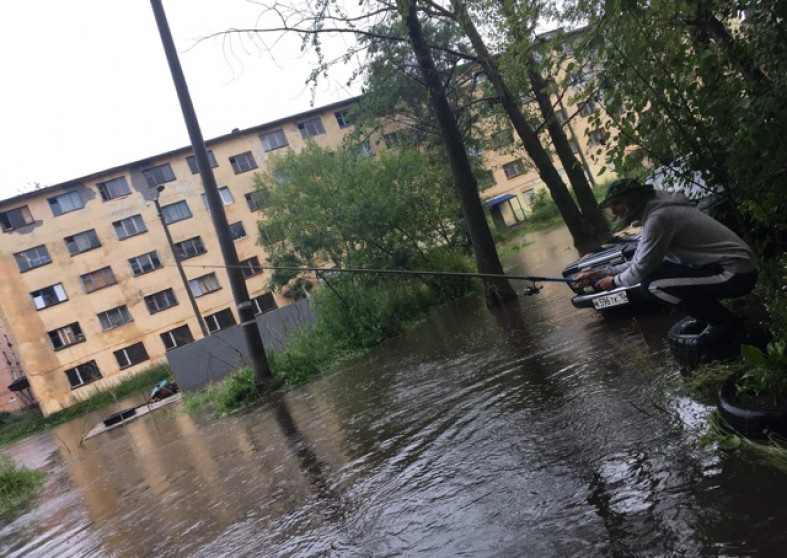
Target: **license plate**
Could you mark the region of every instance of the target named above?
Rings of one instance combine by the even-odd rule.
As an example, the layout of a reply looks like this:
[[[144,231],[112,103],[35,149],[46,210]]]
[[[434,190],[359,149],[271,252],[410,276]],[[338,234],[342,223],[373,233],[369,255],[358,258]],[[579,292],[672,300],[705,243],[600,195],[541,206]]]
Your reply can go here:
[[[613,293],[595,298],[592,301],[595,309],[598,310],[621,305],[629,303],[626,291],[622,291],[617,293]]]

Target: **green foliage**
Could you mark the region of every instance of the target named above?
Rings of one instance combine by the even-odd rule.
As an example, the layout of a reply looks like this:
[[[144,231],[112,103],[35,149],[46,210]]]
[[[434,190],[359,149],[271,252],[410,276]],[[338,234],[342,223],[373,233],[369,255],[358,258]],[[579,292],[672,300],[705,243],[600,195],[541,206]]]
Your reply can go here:
[[[761,397],[766,396],[771,400],[778,402],[782,397],[787,396],[787,345],[784,341],[775,341],[768,344],[766,353],[756,347],[744,344],[741,348],[741,355],[743,363],[743,372],[737,384],[738,392]]]
[[[83,416],[88,413],[107,407],[121,398],[141,392],[148,396],[154,385],[163,379],[172,379],[170,367],[166,365],[157,365],[105,391],[98,392],[87,399],[56,413],[44,417],[38,409],[29,409],[12,414],[0,426],[0,446]]]
[[[8,456],[0,453],[0,514],[4,514],[15,509],[34,495],[37,489],[44,481],[47,475],[43,472],[17,466]]]
[[[554,221],[561,216],[556,204],[546,189],[538,189],[533,196],[533,201],[529,218],[530,221],[535,224],[540,224]]]
[[[750,242],[759,247],[765,261],[781,254],[787,223],[787,173],[778,173],[787,159],[787,144],[782,140],[787,126],[787,42],[784,35],[784,1],[747,3],[746,19],[740,22],[733,3],[717,0],[677,3],[664,0],[642,3],[619,0],[580,0],[566,3],[570,14],[590,23],[584,35],[584,47],[576,49],[578,60],[593,64],[595,72],[589,72],[585,93],[596,91],[607,112],[597,114],[591,127],[617,131],[598,156],[607,158],[622,175],[645,160],[657,165],[672,163],[679,159],[686,167],[700,171],[728,192],[738,213],[746,220]],[[772,272],[762,275],[774,282]]]
[[[348,147],[333,152],[310,142],[301,153],[291,152],[272,161],[265,173],[256,177],[257,188],[270,187],[269,202],[262,211],[260,230],[280,230],[282,241],[271,243],[261,236],[260,241],[268,247],[270,263],[275,266],[295,267],[327,262],[339,267],[404,269],[427,268],[430,248],[437,245],[466,250],[467,240],[449,170],[440,151],[399,149],[382,153],[376,158],[364,158]],[[282,288],[296,276],[292,271],[282,270],[273,274],[271,288]]]

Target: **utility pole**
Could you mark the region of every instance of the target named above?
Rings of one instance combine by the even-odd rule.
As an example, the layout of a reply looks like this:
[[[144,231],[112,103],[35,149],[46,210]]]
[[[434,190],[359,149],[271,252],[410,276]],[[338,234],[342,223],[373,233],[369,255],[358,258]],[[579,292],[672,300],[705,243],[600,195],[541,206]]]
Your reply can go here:
[[[162,224],[170,251],[172,255],[175,259],[176,265],[191,305],[204,338],[210,336],[203,318],[200,312],[193,293],[191,289],[180,259],[175,249],[174,243],[167,223],[162,211],[160,203],[160,194],[166,188],[163,184],[156,186],[156,194],[154,200],[154,204],[157,210],[158,216]]]
[[[271,373],[243,274],[238,264],[238,260],[216,181],[208,158],[207,151],[168,24],[161,0],[150,0],[159,32],[192,146],[213,222],[228,275],[232,291],[254,372],[256,388],[262,393],[272,384],[273,377]]]

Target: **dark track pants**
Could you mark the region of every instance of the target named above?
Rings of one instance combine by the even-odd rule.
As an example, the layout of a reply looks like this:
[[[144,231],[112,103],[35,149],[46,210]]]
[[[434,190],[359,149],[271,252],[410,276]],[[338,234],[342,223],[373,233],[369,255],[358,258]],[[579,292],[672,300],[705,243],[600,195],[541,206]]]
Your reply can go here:
[[[720,299],[741,297],[752,291],[757,279],[757,271],[738,274],[722,270],[717,267],[695,268],[664,261],[659,268],[641,282],[641,288],[646,297],[677,308],[697,320],[715,325],[723,325],[736,320],[737,316],[720,303]]]

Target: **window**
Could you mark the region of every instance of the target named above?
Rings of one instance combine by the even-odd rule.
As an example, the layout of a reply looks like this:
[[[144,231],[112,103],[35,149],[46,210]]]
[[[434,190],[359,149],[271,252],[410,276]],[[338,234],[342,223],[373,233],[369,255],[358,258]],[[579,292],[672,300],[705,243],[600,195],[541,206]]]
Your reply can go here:
[[[262,243],[266,246],[284,240],[285,235],[281,227],[276,227],[264,228],[258,227],[259,232]]]
[[[28,207],[26,205],[18,208],[13,209],[0,213],[0,224],[5,232],[33,223],[33,219]]]
[[[199,172],[196,160],[196,157],[192,155],[187,157],[186,160],[188,166],[192,174],[196,174]],[[207,157],[211,168],[214,168],[218,166],[218,164],[212,151],[213,150],[207,150]]]
[[[229,228],[233,242],[238,240],[247,237],[246,232],[243,223],[239,221],[235,223],[229,224]]]
[[[205,317],[205,322],[209,332],[213,333],[222,329],[233,326],[236,322],[231,310],[229,309],[225,309]]]
[[[116,284],[118,284],[110,266],[108,266],[80,276],[84,290],[88,293]]]
[[[215,274],[213,272],[189,281],[190,288],[195,297],[199,297],[212,292],[219,290],[221,287]]]
[[[274,150],[288,145],[288,142],[282,129],[279,129],[272,132],[261,134],[260,138],[263,145],[263,148],[266,152]]]
[[[197,236],[175,244],[174,249],[177,258],[182,261],[196,256],[207,252],[206,251],[201,237]]]
[[[568,114],[564,108],[560,108],[560,109],[555,111],[555,115],[557,118],[558,122],[562,125],[566,123],[569,119]]]
[[[72,256],[101,246],[95,230],[91,229],[72,236],[66,237],[64,239],[70,254]]]
[[[234,199],[228,187],[224,186],[219,188],[219,194],[223,205],[226,206],[234,203]],[[206,208],[210,212],[210,207],[208,203],[207,195],[203,193],[202,198]]]
[[[256,211],[263,207],[267,204],[269,195],[267,190],[256,190],[258,191],[251,192],[244,194],[248,206],[251,211]]]
[[[142,233],[147,231],[144,221],[140,215],[134,215],[134,216],[118,221],[112,223],[119,241]]]
[[[20,272],[24,272],[34,268],[42,266],[49,263],[52,261],[44,244],[21,252],[15,253],[14,256]]]
[[[578,88],[583,86],[586,82],[586,78],[582,75],[578,73],[569,73],[568,78],[569,85],[573,88]]]
[[[142,342],[138,342],[125,348],[118,350],[113,353],[121,370],[144,361],[149,360],[149,356]]]
[[[244,278],[246,278],[262,273],[263,270],[261,269],[258,257],[255,256],[253,257],[239,262]]]
[[[84,342],[85,338],[78,321],[68,325],[48,332],[49,337],[55,350],[61,349],[77,343]]]
[[[579,144],[575,138],[570,138],[568,141],[573,153],[579,153],[580,149],[580,148]]]
[[[495,133],[492,137],[492,144],[495,149],[500,149],[509,145],[513,143],[514,139],[513,137],[513,133],[511,129],[505,129]]]
[[[97,184],[97,188],[103,200],[107,201],[128,195],[132,192],[124,176],[122,176],[111,180]]]
[[[90,361],[64,371],[72,389],[76,388],[100,379],[103,378],[96,364],[95,360]]]
[[[177,300],[172,289],[171,288],[143,297],[150,314],[153,314],[178,304]]]
[[[596,107],[594,102],[592,99],[584,102],[580,106],[579,114],[584,117],[588,117],[596,111]]]
[[[61,283],[55,284],[30,293],[37,310],[53,306],[62,302],[68,300],[67,296]]]
[[[363,157],[371,157],[375,155],[374,149],[370,141],[366,140],[361,143],[359,147],[360,155]]]
[[[66,193],[50,198],[47,200],[54,216],[57,216],[72,211],[84,208],[84,202],[78,191],[73,190]]]
[[[161,339],[164,345],[166,351],[168,351],[187,344],[193,342],[194,339],[187,324],[179,327],[160,334]]]
[[[133,321],[126,305],[124,305],[96,314],[104,331],[110,330]]]
[[[340,111],[334,113],[338,124],[341,129],[345,128],[351,125],[349,117],[349,108],[344,110]]]
[[[534,188],[523,190],[522,195],[526,204],[530,206],[534,205],[535,201],[534,192]]]
[[[401,143],[404,137],[403,134],[397,131],[383,134],[383,139],[385,144],[387,148],[391,149]]]
[[[155,250],[128,260],[134,276],[141,275],[163,267],[156,251]]]
[[[142,171],[142,172],[149,187],[154,187],[167,182],[175,180],[175,176],[169,163],[159,166],[151,167]]]
[[[606,141],[606,133],[604,129],[598,129],[590,132],[588,136],[588,147],[594,147],[600,145],[605,145]]]
[[[506,177],[509,179],[520,175],[525,172],[524,163],[520,160],[515,160],[510,162],[503,165],[503,169]]]
[[[478,172],[477,176],[476,176],[478,187],[482,189],[488,188],[496,183],[493,172],[485,169]]]
[[[246,152],[235,156],[229,157],[230,164],[235,173],[238,174],[257,168],[257,164],[251,152]]]
[[[303,139],[306,139],[313,136],[327,133],[319,117],[316,118],[301,122],[297,126]]]
[[[271,292],[269,292],[254,298],[251,301],[254,307],[255,316],[276,309],[277,305]]]
[[[170,204],[161,207],[161,213],[164,219],[164,222],[168,225],[178,221],[187,219],[192,217],[192,214],[185,199],[177,202]]]

